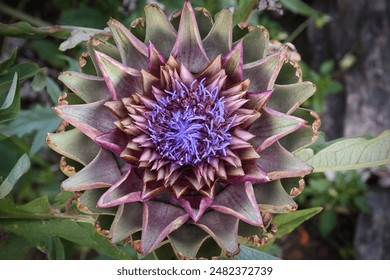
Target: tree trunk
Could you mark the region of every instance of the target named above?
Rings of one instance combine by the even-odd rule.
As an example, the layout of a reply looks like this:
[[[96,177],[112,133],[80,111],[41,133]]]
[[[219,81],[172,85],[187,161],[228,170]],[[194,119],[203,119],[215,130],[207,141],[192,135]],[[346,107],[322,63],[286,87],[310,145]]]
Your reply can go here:
[[[370,135],[375,136],[385,129],[390,129],[390,0],[375,0],[371,1],[361,0],[314,0],[314,7],[329,14],[333,20],[321,31],[312,26],[308,29],[308,37],[312,52],[312,65],[317,66],[326,59],[334,59],[339,62],[347,53],[353,55],[356,59],[355,64],[347,70],[338,74],[344,85],[344,92],[340,94],[329,96],[326,101],[325,110],[322,117],[323,128],[329,140],[343,136]],[[357,233],[355,239],[356,257],[363,259],[390,259],[390,219],[388,210],[390,199],[390,187],[387,179],[381,186],[371,187],[368,196],[368,201],[371,207],[371,213],[360,216],[358,220]]]

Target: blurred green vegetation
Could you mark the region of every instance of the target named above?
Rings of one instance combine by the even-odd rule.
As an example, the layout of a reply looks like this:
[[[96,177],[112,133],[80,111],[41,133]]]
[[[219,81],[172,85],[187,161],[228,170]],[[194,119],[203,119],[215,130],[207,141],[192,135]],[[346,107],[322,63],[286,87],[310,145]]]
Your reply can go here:
[[[348,171],[346,172],[337,172],[331,173],[334,178],[320,174],[314,174],[309,177],[308,184],[300,196],[297,197],[297,202],[301,205],[307,207],[324,207],[324,211],[319,216],[319,231],[323,237],[327,237],[333,231],[337,224],[338,215],[350,215],[355,214],[361,211],[366,213],[371,210],[365,200],[364,196],[368,189],[367,185],[362,181],[360,175],[355,171]]]

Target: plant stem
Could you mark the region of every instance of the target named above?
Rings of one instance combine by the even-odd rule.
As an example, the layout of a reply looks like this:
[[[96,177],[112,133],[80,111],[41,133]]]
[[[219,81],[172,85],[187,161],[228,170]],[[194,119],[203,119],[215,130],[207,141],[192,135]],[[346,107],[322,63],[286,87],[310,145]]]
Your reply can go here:
[[[295,37],[298,37],[300,33],[304,31],[310,24],[314,19],[313,17],[309,17],[295,29],[293,33],[292,32],[286,40],[286,42],[291,42],[297,38]]]
[[[0,11],[3,13],[13,17],[19,20],[26,21],[30,23],[35,26],[40,27],[51,25],[48,23],[38,18],[35,18],[23,12],[8,6],[1,2],[0,3]]]
[[[74,220],[78,222],[83,222],[93,224],[95,223],[95,220],[93,216],[79,215],[56,214],[38,214],[18,213],[3,213],[5,214],[0,214],[0,219],[38,219],[42,220],[55,219],[65,219]]]

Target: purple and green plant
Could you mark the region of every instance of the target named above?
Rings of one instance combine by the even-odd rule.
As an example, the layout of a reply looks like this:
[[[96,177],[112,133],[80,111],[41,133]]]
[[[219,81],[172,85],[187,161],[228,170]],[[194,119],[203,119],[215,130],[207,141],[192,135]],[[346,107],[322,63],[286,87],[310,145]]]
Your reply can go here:
[[[63,168],[68,170],[70,177],[62,183],[61,189],[83,193],[78,200],[83,211],[115,213],[108,235],[114,244],[126,239],[141,253],[147,255],[168,241],[177,256],[183,258],[211,257],[198,252],[208,239],[227,256],[239,254],[239,241],[259,246],[274,234],[269,213],[282,213],[296,210],[297,206],[290,194],[296,195],[301,177],[313,171],[311,167],[293,153],[315,141],[319,123],[319,117],[313,112],[298,107],[316,91],[313,83],[300,81],[300,69],[289,60],[289,49],[284,46],[277,50],[270,46],[267,29],[258,26],[238,27],[243,36],[233,40],[233,14],[228,10],[222,10],[213,21],[206,11],[194,10],[187,0],[181,12],[175,15],[174,20],[179,23],[176,29],[157,5],[150,5],[145,7],[145,39],[140,40],[118,21],[111,19],[108,24],[115,44],[103,39],[96,39],[89,44],[87,62],[94,65],[96,73],[84,73],[66,72],[59,77],[84,104],[69,104],[65,96],[55,111],[71,128],[47,137],[48,145],[67,158],[77,161],[86,166],[77,172],[63,160]],[[281,179],[296,178],[293,182],[282,184]]]
[[[30,29],[40,35],[60,34],[68,39],[61,46],[64,50],[86,40],[87,50],[80,59],[81,72],[65,71],[58,77],[69,90],[61,96],[54,110],[63,120],[55,133],[47,134],[47,143],[53,150],[62,155],[60,165],[62,172],[69,177],[60,186],[65,191],[74,192],[78,210],[67,209],[65,213],[53,213],[47,200],[39,198],[23,206],[17,206],[8,198],[0,201],[0,218],[30,219],[28,224],[15,226],[15,221],[0,223],[0,227],[23,237],[25,228],[34,228],[27,239],[37,246],[56,247],[48,253],[51,258],[64,258],[60,238],[89,246],[115,258],[128,258],[122,248],[129,244],[143,256],[153,253],[159,259],[172,255],[182,259],[232,257],[251,247],[258,248],[292,231],[295,227],[321,210],[317,208],[296,211],[298,206],[294,200],[304,189],[304,176],[312,172],[354,169],[390,163],[390,137],[388,131],[373,139],[353,138],[313,146],[319,133],[320,119],[316,112],[300,107],[317,90],[313,83],[302,80],[302,72],[296,61],[297,54],[287,45],[272,41],[266,28],[236,22],[239,18],[228,9],[222,10],[213,18],[205,8],[193,8],[189,1],[185,1],[183,8],[169,19],[158,5],[146,5],[144,19],[136,19],[129,28],[113,18],[108,21],[108,29],[102,30],[68,27]],[[0,193],[7,195],[16,181],[0,186]],[[95,227],[101,233],[91,239],[86,238]],[[51,233],[50,245],[42,236],[41,231]],[[39,214],[35,219],[44,219],[46,223],[33,222],[34,211]],[[12,125],[2,128],[12,134]],[[6,32],[19,32],[18,26]]]

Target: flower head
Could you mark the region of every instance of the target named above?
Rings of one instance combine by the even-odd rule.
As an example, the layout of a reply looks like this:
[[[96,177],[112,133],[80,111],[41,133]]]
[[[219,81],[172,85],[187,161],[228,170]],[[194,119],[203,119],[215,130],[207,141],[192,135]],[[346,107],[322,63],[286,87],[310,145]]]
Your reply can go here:
[[[66,102],[55,109],[59,116],[74,127],[63,132],[48,135],[47,141],[51,147],[65,157],[76,161],[85,166],[62,183],[62,188],[71,191],[83,191],[80,201],[80,208],[86,211],[115,216],[108,234],[114,244],[127,238],[144,255],[169,242],[178,257],[203,257],[202,246],[215,246],[228,255],[238,254],[239,241],[258,245],[265,241],[270,227],[269,214],[296,210],[296,203],[290,198],[297,193],[298,181],[313,169],[295,156],[294,152],[313,141],[315,132],[305,119],[314,122],[314,129],[318,121],[314,113],[297,107],[315,92],[315,87],[310,83],[301,81],[299,68],[288,59],[288,49],[283,47],[276,50],[270,45],[267,31],[262,27],[236,27],[240,36],[233,39],[232,15],[229,10],[220,11],[213,22],[206,10],[194,10],[188,0],[173,20],[180,20],[177,31],[158,6],[150,5],[145,8],[145,24],[139,20],[137,27],[145,30],[144,38],[138,37],[120,23],[113,19],[108,22],[115,45],[104,39],[93,39],[88,46],[88,55],[84,56],[84,73],[65,72],[59,77],[79,99],[78,105]]]
[[[203,162],[210,163],[211,160],[222,156],[226,156],[226,149],[232,139],[229,129],[235,118],[227,119],[228,115],[225,109],[224,98],[219,96],[219,87],[208,89],[204,84],[204,78],[200,81],[194,80],[189,87],[182,82],[175,81],[178,88],[172,91],[165,89],[166,96],[157,100],[149,114],[147,128],[153,148],[160,154],[161,158],[168,161],[175,166],[180,165],[196,166]]]

